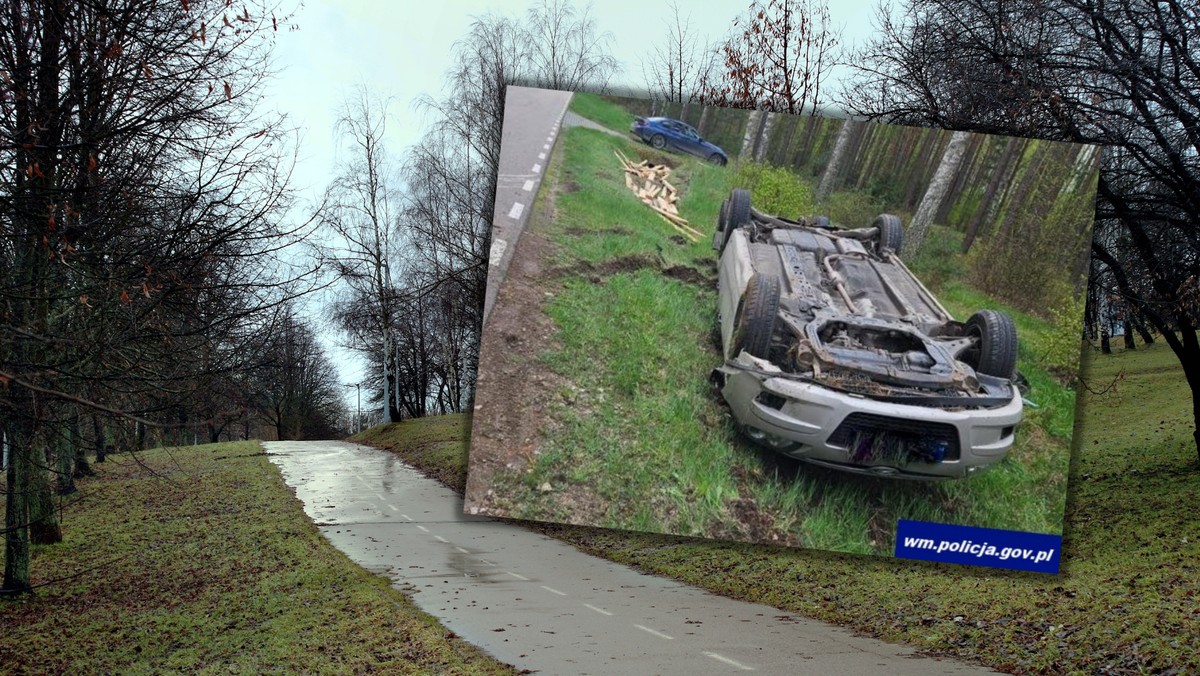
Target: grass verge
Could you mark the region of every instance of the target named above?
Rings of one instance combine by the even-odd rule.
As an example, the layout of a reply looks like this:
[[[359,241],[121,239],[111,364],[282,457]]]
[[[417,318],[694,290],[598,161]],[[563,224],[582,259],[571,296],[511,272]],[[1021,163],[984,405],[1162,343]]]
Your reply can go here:
[[[904,641],[936,653],[975,659],[1014,674],[1180,674],[1200,671],[1200,524],[1186,507],[1200,501],[1200,474],[1191,437],[1190,394],[1173,354],[1162,343],[1112,355],[1085,354],[1083,374],[1089,389],[1081,392],[1077,451],[1067,512],[1062,573],[1053,576],[864,557],[816,551],[692,540],[684,538],[576,527],[539,525],[539,529],[589,552],[732,597],[764,603],[789,612],[834,622],[884,639]],[[466,436],[462,438],[457,462],[466,463]],[[409,421],[407,430],[420,430],[428,421]],[[420,465],[420,455],[401,454]],[[383,429],[371,433],[378,438],[389,434]]]
[[[624,132],[628,131],[634,120],[634,116],[623,108],[608,101],[603,96],[587,93],[574,93],[569,106],[570,111],[582,117],[590,119],[616,131]]]
[[[325,541],[255,441],[174,449],[157,449],[139,454],[140,465],[124,454],[96,467],[98,475],[81,482],[81,492],[65,506],[63,543],[34,548],[32,563],[37,593],[21,600],[0,602],[0,661],[6,673],[267,673],[271,672],[352,673],[381,670],[403,673],[512,673],[510,669],[457,638],[380,578],[359,567]]]

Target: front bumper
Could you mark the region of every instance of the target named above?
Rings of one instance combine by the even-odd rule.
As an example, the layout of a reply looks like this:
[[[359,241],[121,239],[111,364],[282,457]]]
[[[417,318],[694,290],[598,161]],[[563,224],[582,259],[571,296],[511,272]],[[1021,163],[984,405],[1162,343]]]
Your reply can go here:
[[[717,369],[713,374],[740,427],[747,436],[761,445],[797,459],[845,471],[876,476],[918,479],[962,478],[1001,461],[1012,446],[1023,409],[1021,395],[1012,387],[1012,398],[1006,404],[992,408],[960,408],[955,410],[880,401],[741,367],[736,360]],[[754,359],[743,353],[738,359]]]

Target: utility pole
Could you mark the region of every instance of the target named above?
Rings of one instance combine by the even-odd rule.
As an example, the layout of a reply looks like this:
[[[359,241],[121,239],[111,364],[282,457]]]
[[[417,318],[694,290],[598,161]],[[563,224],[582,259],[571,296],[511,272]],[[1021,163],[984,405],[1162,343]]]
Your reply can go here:
[[[361,405],[361,396],[360,383],[355,383],[356,389],[356,433],[360,433],[362,430]]]

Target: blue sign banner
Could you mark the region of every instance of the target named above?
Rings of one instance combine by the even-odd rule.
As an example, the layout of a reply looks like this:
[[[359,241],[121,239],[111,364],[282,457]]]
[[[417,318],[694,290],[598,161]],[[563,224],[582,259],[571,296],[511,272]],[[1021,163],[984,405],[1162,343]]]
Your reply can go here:
[[[899,520],[897,528],[894,556],[901,558],[1013,569],[1054,574],[1058,573],[1062,541],[1061,536],[1017,531],[907,520]]]

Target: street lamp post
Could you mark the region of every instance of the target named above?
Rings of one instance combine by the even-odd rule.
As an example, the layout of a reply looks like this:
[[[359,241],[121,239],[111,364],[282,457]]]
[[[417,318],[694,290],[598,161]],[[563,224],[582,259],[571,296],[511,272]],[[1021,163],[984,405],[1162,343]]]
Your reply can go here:
[[[355,383],[356,389],[356,419],[357,433],[361,433],[362,429],[361,408],[361,396],[360,383]]]

